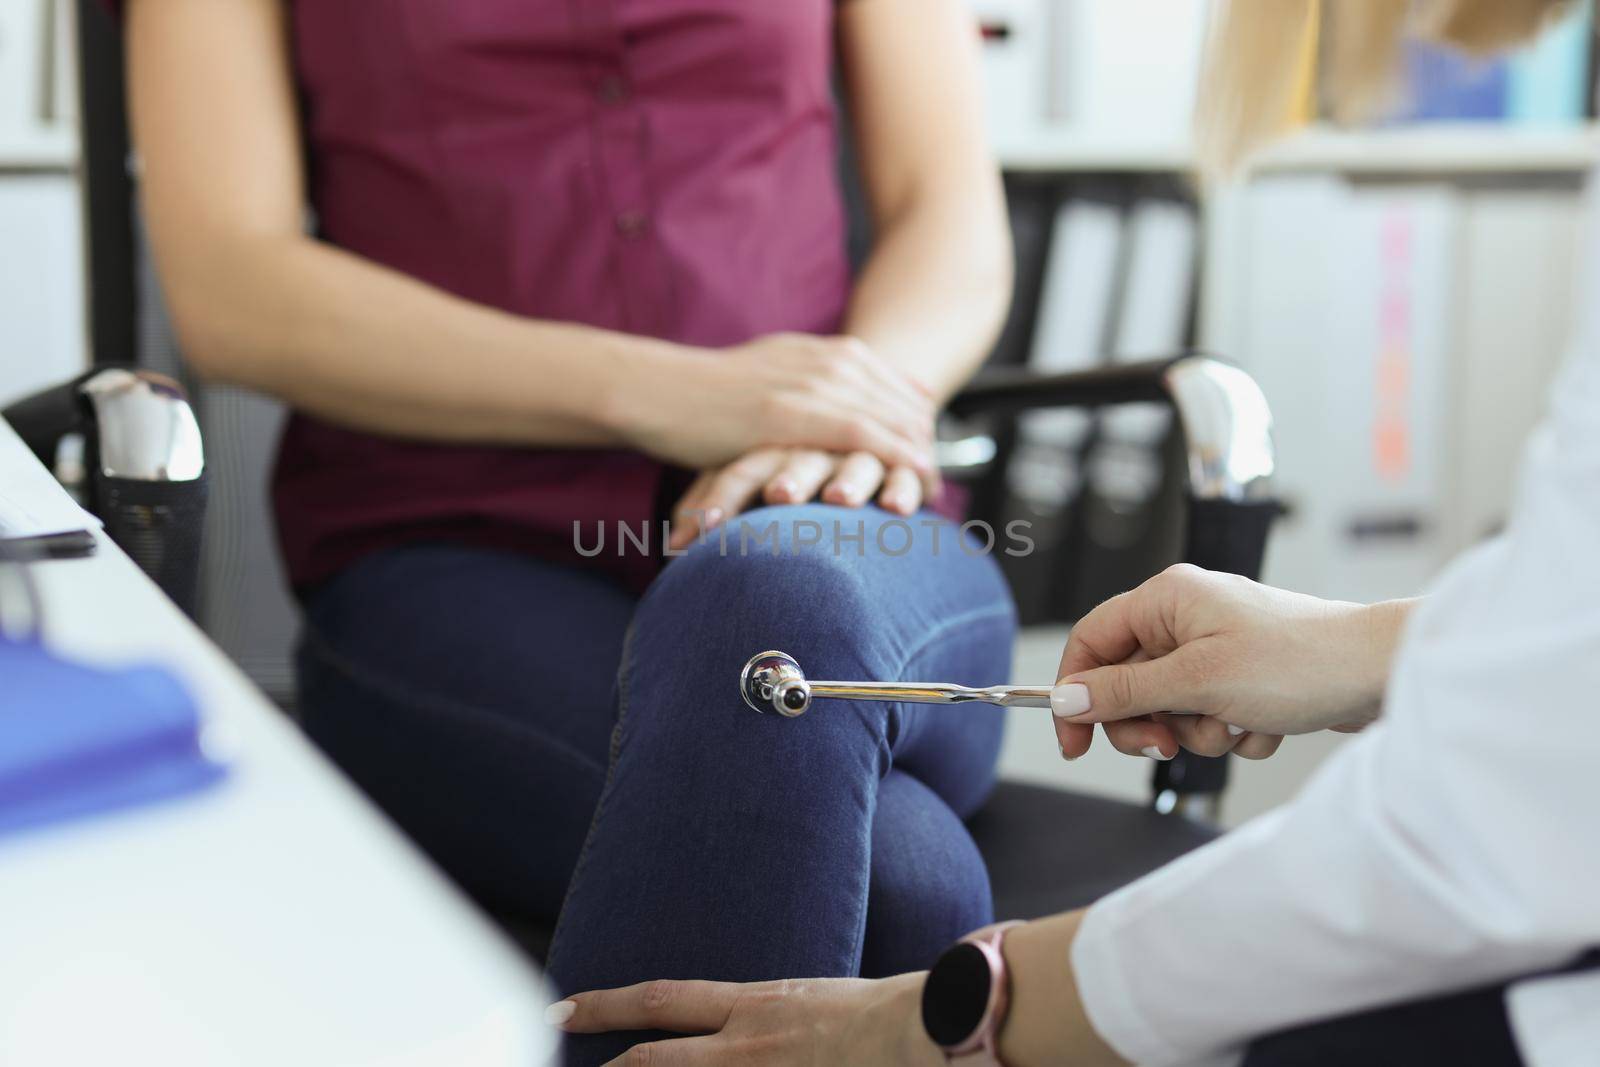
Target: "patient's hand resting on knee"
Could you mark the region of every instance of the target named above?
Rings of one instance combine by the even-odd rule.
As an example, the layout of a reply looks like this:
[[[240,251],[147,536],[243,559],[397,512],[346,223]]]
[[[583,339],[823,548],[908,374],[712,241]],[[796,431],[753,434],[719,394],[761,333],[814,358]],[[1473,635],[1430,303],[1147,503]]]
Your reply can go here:
[[[921,508],[925,495],[938,492],[938,478],[926,478],[908,466],[887,466],[877,456],[866,452],[844,454],[805,449],[767,448],[751,452],[727,466],[702,472],[673,511],[671,548],[684,548],[703,532],[756,505],[802,504],[815,500],[846,507],[862,507],[875,499],[886,510],[909,516]]]
[[[840,408],[833,414],[866,424],[856,429],[865,431],[878,419],[890,419],[898,432],[893,448],[871,448],[864,437],[847,452],[829,450],[832,440],[798,440],[786,425],[790,415],[781,412],[769,427],[764,446],[755,448],[729,463],[703,470],[673,510],[669,548],[680,549],[732,517],[758,504],[802,504],[815,500],[844,507],[861,507],[875,499],[884,509],[907,516],[917,512],[925,498],[938,495],[941,485],[933,455],[935,397],[919,383],[875,357],[869,347],[856,338],[809,338],[803,335],[777,335],[734,350],[755,357],[764,369],[775,353],[786,353],[797,346],[825,346],[787,373],[802,380],[833,375],[835,386],[851,381],[842,394],[834,388],[835,407],[848,401],[851,414]],[[821,384],[812,393],[827,393]]]
[[[1089,748],[1094,723],[1104,723],[1109,739],[1122,752],[1170,758],[1180,746],[1205,756],[1233,751],[1247,758],[1264,758],[1276,750],[1282,736],[1330,729],[1358,731],[1377,717],[1393,653],[1413,601],[1400,601],[1368,606],[1319,599],[1264,586],[1243,578],[1180,565],[1099,606],[1076,624],[1062,658],[1055,692],[1056,728],[1064,757],[1075,758]]]

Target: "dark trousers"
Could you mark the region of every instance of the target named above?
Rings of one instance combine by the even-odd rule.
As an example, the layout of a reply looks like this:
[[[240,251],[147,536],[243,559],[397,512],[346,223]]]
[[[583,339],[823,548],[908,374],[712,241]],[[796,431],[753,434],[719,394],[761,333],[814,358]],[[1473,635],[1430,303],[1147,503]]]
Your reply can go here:
[[[720,538],[672,561],[640,600],[599,575],[520,555],[441,545],[392,550],[360,562],[310,598],[299,667],[303,716],[309,734],[467,889],[497,910],[559,920],[547,970],[563,993],[659,978],[758,980],[782,977],[884,975],[925,967],[955,938],[992,920],[986,867],[963,823],[991,791],[1002,723],[1000,710],[828,701],[796,720],[755,713],[738,696],[738,671],[751,655],[770,648],[793,653],[812,678],[931,678],[987,686],[1007,679],[1016,618],[995,561],[965,549],[953,527],[899,522],[880,510],[810,506],[752,511]],[[603,1062],[626,1047],[626,1036],[574,1040],[573,1062]],[[777,543],[754,537],[776,523]]]
[[[1494,985],[1439,998],[1423,1000],[1314,1024],[1262,1038],[1252,1044],[1243,1067],[1433,1067],[1520,1067],[1524,1063],[1515,1045],[1506,1004],[1507,985]],[[1599,952],[1589,954],[1555,974],[1600,969]]]

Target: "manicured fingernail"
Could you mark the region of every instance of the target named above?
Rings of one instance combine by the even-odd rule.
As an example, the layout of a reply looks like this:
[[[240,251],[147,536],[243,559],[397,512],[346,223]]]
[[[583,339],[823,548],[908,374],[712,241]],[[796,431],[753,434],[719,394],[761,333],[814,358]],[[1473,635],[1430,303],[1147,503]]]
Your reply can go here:
[[[1051,705],[1054,716],[1061,718],[1067,718],[1088,712],[1091,706],[1090,693],[1086,685],[1078,683],[1056,685],[1051,691]]]
[[[576,1011],[576,1003],[570,1000],[564,1000],[551,1005],[546,1008],[544,1015],[544,1022],[551,1026],[561,1026],[572,1018]]]
[[[1228,734],[1235,737],[1241,736],[1247,732],[1244,728],[1229,724],[1226,726]]]
[[[1161,761],[1169,761],[1173,758],[1163,754],[1162,750],[1157,746],[1149,746],[1142,749],[1143,755],[1154,760]]]
[[[1062,758],[1068,762],[1074,761],[1079,757],[1068,754],[1063,744],[1058,739],[1058,749]]]
[[[705,513],[702,521],[703,523],[702,529],[709,529],[722,523],[725,517],[724,511],[720,508],[709,508]]]
[[[772,485],[772,489],[775,495],[784,500],[791,501],[798,495],[798,487],[791,479],[777,479]]]

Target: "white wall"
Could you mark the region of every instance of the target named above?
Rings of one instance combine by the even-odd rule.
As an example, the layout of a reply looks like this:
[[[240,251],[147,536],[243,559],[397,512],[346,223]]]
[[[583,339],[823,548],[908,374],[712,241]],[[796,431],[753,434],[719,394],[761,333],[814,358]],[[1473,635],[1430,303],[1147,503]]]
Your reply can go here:
[[[1264,579],[1305,593],[1364,601],[1417,595],[1448,561],[1497,529],[1507,513],[1518,456],[1541,414],[1573,320],[1583,198],[1579,174],[1468,177],[1433,174],[1375,179],[1327,173],[1269,175],[1213,201],[1203,344],[1240,362],[1259,382],[1273,410],[1280,465],[1278,488],[1292,514],[1273,532]]]
[[[76,175],[76,115],[71,0],[0,0],[0,404],[73,375],[86,364],[84,253],[79,185]]]
[[[86,362],[86,332],[83,297],[84,281],[80,202],[77,179],[70,174],[0,173],[0,405],[43,387],[67,379],[83,368]]]

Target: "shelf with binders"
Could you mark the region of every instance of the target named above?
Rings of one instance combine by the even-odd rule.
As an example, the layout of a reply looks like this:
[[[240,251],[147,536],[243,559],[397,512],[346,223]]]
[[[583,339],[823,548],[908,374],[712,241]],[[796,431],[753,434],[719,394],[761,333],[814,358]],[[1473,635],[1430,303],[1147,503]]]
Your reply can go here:
[[[1017,284],[1011,310],[991,358],[995,365],[1024,366],[1043,373],[1071,372],[1183,350],[1193,342],[1204,219],[1192,189],[1174,175],[1013,174],[1007,178]],[[1166,452],[1171,420],[1164,408],[1138,405],[1092,413],[1078,410],[1040,411],[990,428],[997,443],[995,462],[971,486],[974,512],[999,523],[1026,521],[1038,548],[1026,557],[1001,560],[1026,625],[1072,620],[1099,601],[1129,587],[1178,557],[1182,480]]]
[[[23,132],[0,131],[0,173],[71,173],[77,169],[81,157],[76,129],[63,126],[44,126]]]
[[[75,4],[70,0],[0,0],[0,175],[20,173],[71,173],[78,167],[76,30]]]
[[[1362,129],[1341,129],[1322,123],[1293,134],[1258,154],[1246,167],[1250,175],[1315,171],[1363,175],[1564,174],[1584,171],[1600,159],[1600,124],[1591,121],[1565,125],[1536,126],[1489,122],[1431,122]],[[1144,142],[1083,135],[1065,128],[1046,129],[1036,136],[996,146],[996,157],[1007,172],[1049,174],[1144,174],[1187,173],[1195,167],[1193,144],[1180,140]]]
[[[1318,39],[1314,28],[1305,39],[1292,116],[1304,126],[1259,153],[1246,170],[1253,175],[1320,171],[1354,176],[1559,175],[1588,170],[1600,149],[1600,127],[1593,118],[1593,0],[1582,0],[1533,45],[1490,61],[1422,41],[1408,41],[1396,100],[1374,126],[1355,128],[1329,122],[1329,103],[1318,92]],[[1037,108],[991,107],[990,118],[997,158],[1009,173],[1137,175],[1191,173],[1197,161],[1190,129],[1201,77],[1201,22],[1191,21],[1169,35],[1169,51],[1151,56],[1147,27],[1157,13],[1148,0],[1129,0],[1119,15],[1085,7],[1055,38],[1035,33],[1034,52],[989,50],[990,81],[1009,103],[1029,97],[1046,102]]]

